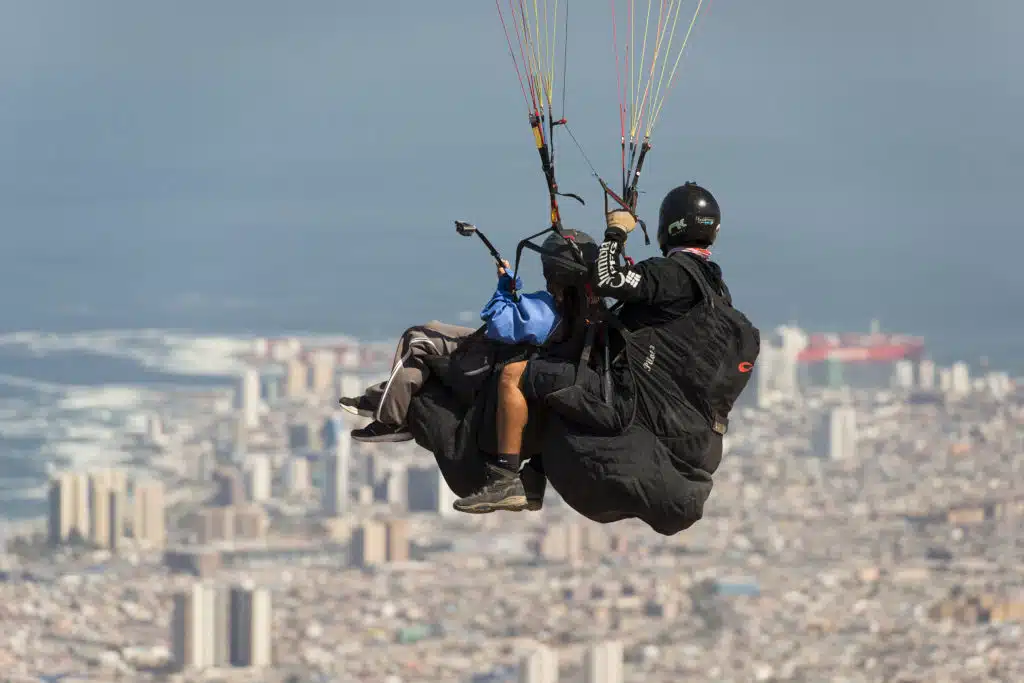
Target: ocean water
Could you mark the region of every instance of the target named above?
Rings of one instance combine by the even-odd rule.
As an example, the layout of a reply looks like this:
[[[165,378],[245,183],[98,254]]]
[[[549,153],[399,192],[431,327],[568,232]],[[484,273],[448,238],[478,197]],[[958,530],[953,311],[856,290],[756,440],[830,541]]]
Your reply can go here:
[[[147,411],[160,409],[162,390],[227,384],[237,369],[231,354],[246,342],[212,337],[199,339],[157,331],[141,331],[64,334],[23,333],[0,335],[0,518],[15,519],[39,516],[45,512],[45,482],[54,467],[110,464],[129,458],[123,438]]]

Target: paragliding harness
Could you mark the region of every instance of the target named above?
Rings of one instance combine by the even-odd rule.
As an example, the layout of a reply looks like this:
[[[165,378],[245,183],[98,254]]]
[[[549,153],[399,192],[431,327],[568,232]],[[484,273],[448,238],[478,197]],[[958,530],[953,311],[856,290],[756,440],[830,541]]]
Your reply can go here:
[[[637,420],[658,437],[673,439],[700,430],[702,425],[721,437],[727,433],[729,412],[747,384],[760,347],[759,331],[742,312],[733,307],[729,294],[714,289],[693,258],[683,253],[668,257],[684,270],[700,291],[700,300],[683,316],[665,324],[633,330],[627,329],[616,316],[617,308],[605,312],[590,332],[573,387],[553,394],[546,399],[550,408],[597,432],[612,433],[625,431]],[[607,329],[613,328],[623,339],[623,351],[611,362],[605,361],[605,371],[600,404],[585,394],[581,372],[593,348],[591,342],[600,325],[604,333],[604,354],[608,355]],[[617,371],[629,376],[629,386],[623,386],[629,402],[617,405],[612,390],[612,377]]]

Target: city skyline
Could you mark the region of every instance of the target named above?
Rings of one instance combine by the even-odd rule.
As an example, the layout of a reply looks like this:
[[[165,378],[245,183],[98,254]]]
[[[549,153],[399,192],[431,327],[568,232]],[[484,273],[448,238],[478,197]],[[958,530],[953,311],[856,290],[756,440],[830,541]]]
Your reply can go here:
[[[867,652],[875,631],[897,639],[919,630],[936,635],[946,624],[1002,642],[1024,618],[1024,598],[1008,575],[1019,556],[1017,527],[1024,518],[1024,493],[1014,475],[1024,441],[1020,385],[996,368],[975,372],[964,364],[897,359],[885,364],[808,373],[798,361],[811,336],[786,327],[763,342],[768,354],[751,393],[737,408],[705,519],[683,534],[665,539],[626,522],[603,526],[581,519],[550,489],[542,513],[477,516],[452,514],[451,495],[430,455],[411,444],[354,444],[346,434],[363,420],[338,413],[333,404],[340,388],[380,377],[385,366],[351,366],[352,344],[336,347],[332,386],[317,385],[309,362],[290,392],[283,390],[296,357],[327,362],[316,341],[253,342],[240,352],[245,364],[233,386],[192,393],[182,406],[146,415],[137,437],[158,462],[175,464],[156,479],[112,468],[54,473],[50,528],[63,535],[46,557],[73,574],[97,547],[108,546],[104,573],[138,582],[154,616],[145,641],[167,649],[166,659],[131,659],[138,676],[186,662],[197,672],[259,666],[284,677],[298,670],[401,672],[385,653],[417,652],[421,665],[459,682],[486,675],[497,681],[627,682],[677,680],[694,661],[719,661],[723,654],[706,640],[719,631],[741,640],[768,628],[792,608],[794,580],[805,597],[825,588],[824,602],[770,638],[793,638],[801,628],[827,632],[845,618]],[[816,671],[814,661],[786,659],[780,651],[773,663],[729,659],[733,680],[744,681],[772,670]],[[364,655],[340,659],[316,653],[352,641],[369,648]],[[261,408],[256,423],[248,421],[245,393],[255,371]],[[249,623],[270,611],[286,626],[265,637]],[[878,591],[915,606],[909,613],[871,602]],[[495,616],[482,622],[469,616],[487,597],[497,599]],[[473,634],[510,645],[457,650]],[[1006,676],[1019,662],[1001,649],[996,669]],[[928,670],[913,641],[903,645],[920,671]],[[969,577],[981,568],[994,580],[983,590]],[[889,673],[908,664],[882,658]],[[242,584],[262,598],[231,591]],[[76,531],[88,545],[67,544]],[[136,527],[152,541],[135,543]],[[119,503],[122,489],[136,493]]]
[[[726,3],[571,3],[357,2],[77,3],[0,2],[0,550],[0,672],[5,682],[119,680],[135,683],[678,683],[1006,683],[1024,681],[1024,359],[1024,276],[1017,181],[1024,152],[1022,4],[1001,2]],[[552,225],[604,236],[610,186],[643,222],[624,248],[637,262],[662,253],[654,237],[662,197],[689,180],[713,193],[722,220],[708,259],[721,270],[732,301],[759,329],[760,356],[723,363],[751,380],[729,412],[682,392],[721,436],[721,455],[697,461],[669,406],[653,411],[642,393],[628,428],[645,427],[667,449],[608,449],[530,407],[529,427],[579,442],[533,454],[529,475],[549,476],[541,503],[519,513],[461,514],[445,476],[494,446],[508,411],[477,405],[451,435],[447,462],[416,444],[353,441],[369,419],[342,411],[337,400],[396,377],[395,335],[430,319],[477,328],[494,286],[494,259],[452,221],[470,221],[510,260],[520,239]],[[694,524],[670,537],[648,519],[623,519],[617,493],[655,508],[699,508]],[[542,260],[528,249],[516,267],[526,292],[544,288]],[[676,472],[708,499],[660,496]],[[440,412],[406,426],[414,433],[452,427]],[[576,455],[588,464],[585,483],[557,474]],[[648,372],[663,373],[669,353],[652,345]],[[588,495],[609,517],[572,508]]]

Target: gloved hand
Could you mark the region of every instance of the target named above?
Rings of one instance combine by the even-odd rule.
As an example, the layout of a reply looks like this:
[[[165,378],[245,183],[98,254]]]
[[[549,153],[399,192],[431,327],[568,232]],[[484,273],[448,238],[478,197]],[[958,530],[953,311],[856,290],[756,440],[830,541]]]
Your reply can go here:
[[[606,228],[605,238],[618,239],[623,242],[637,225],[637,219],[628,211],[621,209],[608,212],[606,216],[607,230]]]

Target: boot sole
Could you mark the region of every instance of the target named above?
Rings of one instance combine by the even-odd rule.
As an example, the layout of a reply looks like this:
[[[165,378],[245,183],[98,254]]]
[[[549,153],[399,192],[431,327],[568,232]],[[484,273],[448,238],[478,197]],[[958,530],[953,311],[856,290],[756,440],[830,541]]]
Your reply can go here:
[[[391,443],[395,443],[411,441],[414,438],[411,434],[406,433],[402,434],[394,434],[378,436],[370,436],[362,437],[352,434],[352,440],[355,441],[365,443],[381,443],[386,442]]]
[[[364,410],[355,407],[342,404],[340,408],[349,414],[357,416],[366,418],[370,418],[374,417],[374,411]]]
[[[516,512],[530,509],[525,496],[512,496],[496,503],[487,502],[468,505],[460,505],[456,502],[453,506],[455,510],[465,513],[472,514],[484,514],[499,511],[509,511]]]
[[[538,511],[542,509],[543,505],[542,501],[535,501],[527,500],[526,510],[531,511]]]

